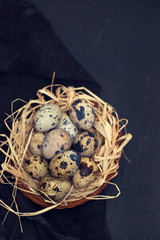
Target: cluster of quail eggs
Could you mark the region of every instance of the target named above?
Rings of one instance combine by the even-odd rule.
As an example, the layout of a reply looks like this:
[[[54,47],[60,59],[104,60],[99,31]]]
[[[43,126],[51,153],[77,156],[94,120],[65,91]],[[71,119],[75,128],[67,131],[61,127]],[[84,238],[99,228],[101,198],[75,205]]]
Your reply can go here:
[[[34,119],[34,131],[30,143],[29,148],[31,156],[24,160],[24,170],[32,177],[38,180],[38,186],[42,194],[49,197],[55,201],[59,201],[64,198],[71,188],[72,184],[78,189],[88,187],[89,184],[94,181],[98,173],[98,168],[92,157],[96,150],[98,145],[98,142],[95,136],[90,130],[93,126],[95,119],[95,114],[94,109],[90,103],[84,99],[78,99],[73,102],[68,112],[63,112],[57,104],[53,103],[46,104],[39,108],[36,113]]]

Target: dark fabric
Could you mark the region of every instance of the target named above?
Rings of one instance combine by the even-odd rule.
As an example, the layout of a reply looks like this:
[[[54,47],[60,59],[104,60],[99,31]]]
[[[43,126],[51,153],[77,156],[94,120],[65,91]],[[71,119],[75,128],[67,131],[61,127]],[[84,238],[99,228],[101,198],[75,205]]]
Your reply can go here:
[[[3,123],[5,116],[5,112],[10,113],[10,105],[13,100],[20,98],[26,101],[36,97],[36,90],[50,84],[53,72],[56,72],[56,83],[61,83],[65,85],[85,86],[97,94],[100,94],[100,86],[92,78],[77,62],[70,54],[57,37],[46,19],[31,5],[25,1],[21,0],[8,0],[0,1],[0,94],[1,98],[0,105],[0,133],[8,133]],[[24,233],[20,233],[20,227],[18,217],[12,213],[9,213],[4,224],[0,226],[0,240],[16,240],[14,239],[33,240],[49,239],[58,240],[94,240],[98,239],[109,240],[110,236],[105,219],[106,205],[106,201],[91,201],[83,205],[72,209],[60,210],[53,210],[41,215],[33,217],[22,217],[21,220]],[[34,212],[41,209],[41,207],[32,203],[30,200],[26,199],[19,190],[17,193],[17,201],[20,212]],[[9,206],[12,202],[12,186],[0,184],[0,198]],[[4,208],[0,207],[0,223],[4,219],[6,212]],[[22,105],[20,101],[15,104],[15,109]],[[4,156],[0,153],[0,162],[3,163]]]
[[[82,80],[93,81],[90,75],[85,71],[82,68],[77,62],[69,53],[65,47],[57,37],[47,20],[43,17],[41,13],[37,11],[35,7],[34,7],[26,1],[14,0],[0,0],[0,30],[1,34],[0,39],[1,39],[0,46],[0,71],[19,73],[23,74],[40,76],[41,77],[52,77],[53,71],[56,72],[56,77],[59,78]]]
[[[63,0],[59,1],[45,0],[29,0],[35,3],[46,16],[53,25],[56,32],[67,45],[70,50],[74,52],[74,56],[81,61],[84,65],[102,85],[102,98],[113,105],[118,112],[120,118],[124,117],[128,119],[127,131],[133,134],[132,140],[124,149],[126,155],[131,161],[131,165],[123,158],[121,159],[119,173],[112,181],[117,183],[121,190],[121,194],[117,199],[113,199],[106,202],[107,208],[107,223],[113,240],[160,240],[160,190],[159,183],[160,175],[159,146],[160,126],[159,128],[160,110],[160,45],[160,0],[89,0],[85,1],[79,0]],[[114,195],[116,192],[112,185],[106,188],[107,195]]]

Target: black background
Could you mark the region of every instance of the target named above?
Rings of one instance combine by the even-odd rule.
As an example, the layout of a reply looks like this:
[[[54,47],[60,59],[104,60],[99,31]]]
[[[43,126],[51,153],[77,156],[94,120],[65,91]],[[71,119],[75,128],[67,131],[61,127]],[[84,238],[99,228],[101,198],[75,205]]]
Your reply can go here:
[[[132,163],[128,164],[126,160],[122,160],[118,177],[115,180],[118,184],[122,192],[121,196],[117,199],[107,201],[107,220],[111,234],[113,240],[132,239],[147,240],[152,239],[156,240],[160,239],[160,231],[158,227],[160,220],[160,202],[159,198],[160,194],[159,181],[160,177],[159,164],[159,142],[160,125],[159,121],[160,113],[159,107],[160,101],[159,90],[160,92],[160,6],[158,1],[120,1],[116,0],[110,1],[106,0],[68,1],[40,1],[33,1],[50,21],[56,32],[73,55],[88,71],[102,87],[102,98],[112,104],[117,110],[121,118],[125,117],[130,121],[127,128],[133,135],[133,139],[126,148],[125,151]],[[109,193],[113,194],[111,188]]]
[[[116,0],[111,1],[107,0],[75,0],[62,1],[54,0],[30,0],[42,13],[49,21],[52,28],[71,54],[90,75],[81,75],[80,79],[92,78],[101,85],[100,97],[115,107],[119,114],[119,118],[127,118],[129,122],[127,129],[133,136],[132,140],[125,148],[125,153],[132,163],[130,165],[126,159],[122,157],[118,176],[112,181],[118,184],[121,190],[121,194],[119,198],[106,201],[98,204],[106,205],[101,210],[106,212],[102,223],[104,228],[109,227],[110,237],[104,239],[121,240],[160,240],[160,231],[159,227],[160,219],[160,190],[159,185],[160,173],[159,169],[160,165],[159,160],[159,140],[160,126],[159,122],[160,112],[159,108],[160,100],[159,92],[160,88],[160,8],[159,1],[140,0],[134,1],[124,0],[120,1]],[[103,193],[114,196],[115,192],[113,186],[108,186]],[[17,85],[16,90],[13,94],[13,98],[21,95],[20,85]],[[69,78],[70,74],[66,72],[63,77],[59,72],[58,78]],[[41,69],[34,75],[43,77],[46,73],[40,73]],[[32,94],[38,86],[37,80],[36,85],[32,86]],[[95,239],[103,239],[101,235],[95,235]],[[74,73],[71,78],[77,78],[78,73]],[[97,219],[95,212],[95,227]],[[44,48],[47,47],[44,41]],[[100,232],[100,227],[96,230]],[[39,29],[43,30],[43,26]]]

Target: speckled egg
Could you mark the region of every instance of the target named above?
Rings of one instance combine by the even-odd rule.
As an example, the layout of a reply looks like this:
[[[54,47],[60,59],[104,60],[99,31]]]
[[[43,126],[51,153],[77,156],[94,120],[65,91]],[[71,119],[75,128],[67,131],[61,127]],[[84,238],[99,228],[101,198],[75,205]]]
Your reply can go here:
[[[96,178],[99,171],[98,167],[94,161],[94,160],[88,157],[82,157],[81,159],[81,163],[78,169],[74,175],[72,181],[73,179],[73,184],[75,188],[84,188],[88,187],[88,186],[91,182],[95,181]]]
[[[34,155],[37,155],[42,156],[42,149],[41,151],[42,147],[42,144],[45,137],[45,135],[43,133],[37,132],[38,133],[34,132],[31,139],[29,146],[29,148],[30,152]]]
[[[34,122],[35,129],[39,132],[47,132],[53,129],[57,126],[61,119],[61,110],[59,106],[55,104],[51,103],[49,103],[39,108],[35,115]]]
[[[29,173],[30,176],[36,178],[36,179],[40,179],[41,178],[47,174],[48,174],[48,164],[47,160],[43,159],[39,156],[35,155],[31,155],[29,158],[25,159],[23,167],[26,172]]]
[[[75,137],[78,132],[78,128],[73,124],[68,115],[64,112],[63,111],[62,116],[60,122],[57,127],[57,128],[61,128],[67,130],[69,133],[73,141]]]
[[[72,185],[70,180],[66,180],[64,179],[62,180],[51,177],[53,176],[47,175],[40,180],[39,185],[39,189],[46,195],[55,201],[58,201],[63,199],[70,190]]]
[[[80,154],[73,150],[69,150],[62,153],[57,154],[50,162],[49,164],[49,168],[50,172],[53,177],[63,178],[66,179],[72,177],[78,168],[80,164],[81,158]]]
[[[46,136],[43,142],[42,149],[42,153],[44,158],[47,159],[51,159],[57,154],[64,151],[69,150],[72,144],[72,139],[70,135],[66,130],[62,129],[55,129],[51,131],[46,135]]]
[[[90,103],[87,100],[83,99],[78,99],[73,102],[69,110],[69,115],[71,120],[77,127],[81,129],[88,130],[92,127],[95,121],[95,114],[94,109]]]
[[[98,144],[98,142],[94,134],[89,131],[85,131],[80,134],[77,134],[74,141],[74,150],[75,150],[81,154],[81,156],[88,156],[88,157],[92,156],[95,152],[97,148]]]

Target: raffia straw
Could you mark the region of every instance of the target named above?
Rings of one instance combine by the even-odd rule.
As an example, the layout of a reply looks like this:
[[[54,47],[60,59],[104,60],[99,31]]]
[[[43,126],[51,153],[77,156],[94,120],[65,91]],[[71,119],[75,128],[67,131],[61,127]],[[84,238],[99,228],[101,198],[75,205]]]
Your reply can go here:
[[[89,90],[84,87],[75,88],[72,86],[68,87],[58,84],[53,84],[54,76],[53,74],[52,84],[37,91],[37,99],[31,100],[28,103],[21,99],[17,99],[11,103],[11,114],[3,121],[10,133],[10,137],[0,133],[1,140],[0,145],[0,151],[4,154],[5,158],[1,166],[0,181],[5,184],[5,182],[13,186],[12,197],[13,201],[10,207],[1,200],[0,201],[0,205],[7,209],[7,210],[16,214],[19,218],[23,216],[34,216],[46,212],[59,206],[68,206],[69,203],[73,203],[82,199],[91,200],[110,199],[118,197],[120,194],[120,190],[116,184],[108,182],[116,187],[118,193],[114,196],[94,195],[95,191],[101,188],[106,182],[107,177],[110,176],[108,181],[118,174],[119,163],[117,160],[120,158],[124,148],[131,139],[132,138],[131,134],[125,132],[125,135],[121,135],[123,129],[125,129],[128,122],[128,119],[119,119],[117,112],[111,105],[105,102]],[[55,202],[49,198],[43,198],[37,186],[37,180],[32,179],[23,169],[23,162],[30,154],[28,148],[34,129],[33,120],[34,122],[34,116],[36,112],[41,106],[50,102],[58,104],[63,112],[67,112],[74,100],[79,99],[79,98],[88,100],[94,107],[96,120],[92,129],[96,136],[99,144],[96,152],[93,156],[93,158],[97,164],[100,172],[95,181],[93,182],[86,188],[78,190],[72,186],[70,191],[61,202]],[[17,190],[39,196],[47,203],[51,204],[51,205],[39,211],[24,213],[20,212],[16,200],[16,196]],[[17,101],[21,101],[24,105],[20,108],[14,111],[14,105]],[[12,174],[13,178],[15,179],[14,183],[7,178],[5,174],[7,172]],[[15,204],[17,210],[12,210],[13,203]],[[23,185],[28,186],[28,189],[23,189]],[[12,126],[10,128],[8,122],[12,122]],[[22,187],[19,187],[18,182],[22,183]],[[7,146],[7,150],[3,150],[5,146]]]

